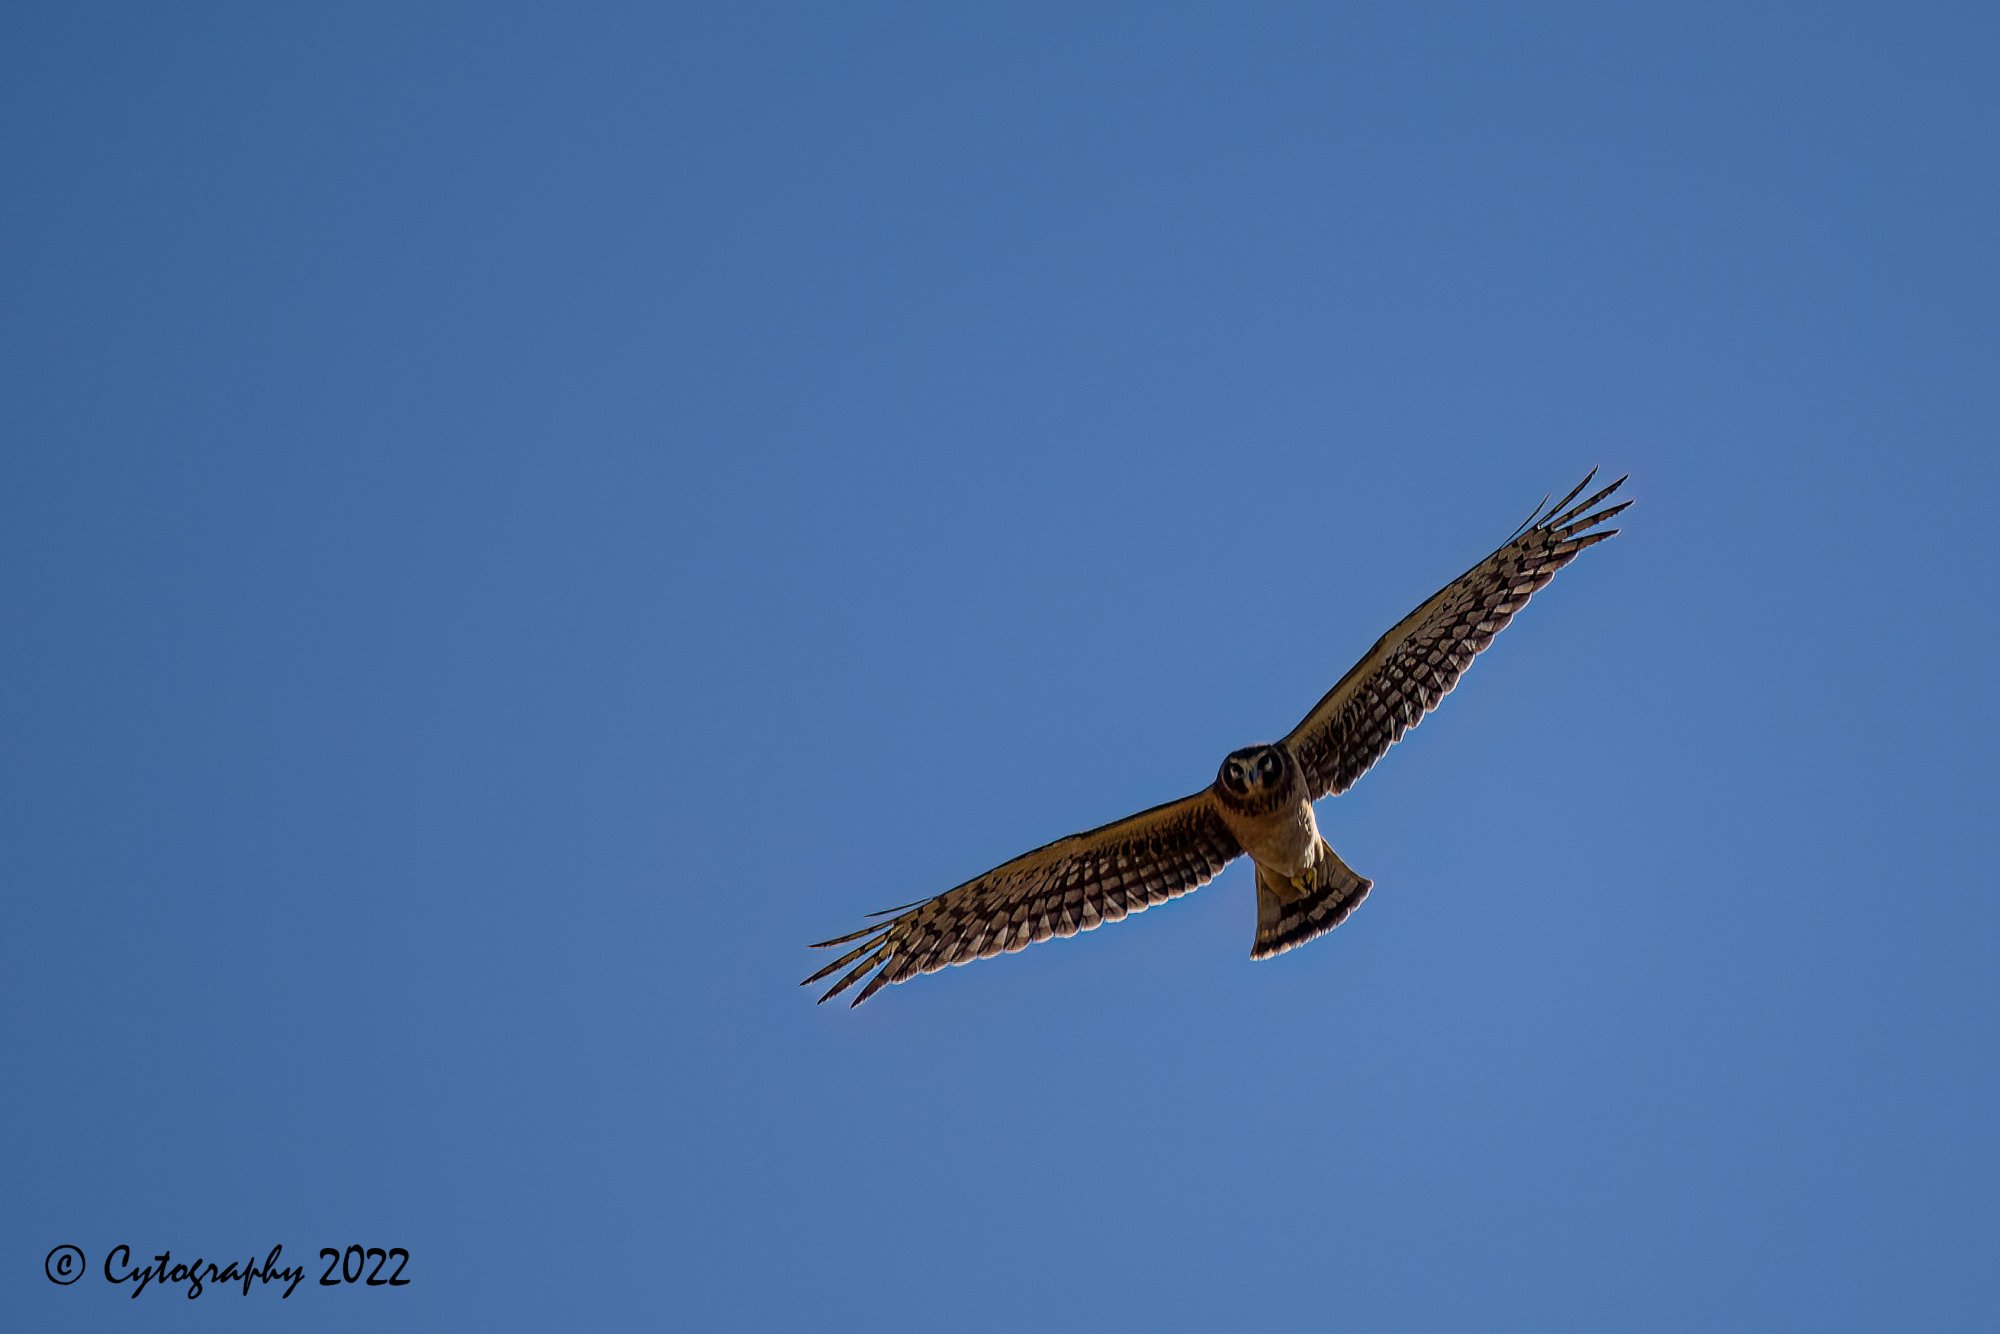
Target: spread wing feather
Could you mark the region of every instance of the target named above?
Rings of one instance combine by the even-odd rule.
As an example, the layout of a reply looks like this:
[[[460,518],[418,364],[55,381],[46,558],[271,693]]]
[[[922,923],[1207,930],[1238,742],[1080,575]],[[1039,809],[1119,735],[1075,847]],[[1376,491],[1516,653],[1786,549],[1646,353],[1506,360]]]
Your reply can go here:
[[[1312,799],[1343,792],[1450,691],[1475,657],[1531,597],[1581,551],[1616,534],[1616,529],[1590,532],[1624,509],[1629,502],[1591,511],[1625,482],[1622,477],[1575,506],[1569,504],[1593,481],[1595,470],[1545,513],[1540,505],[1507,543],[1438,592],[1382,637],[1315,707],[1284,742],[1300,762]]]
[[[876,969],[852,1002],[856,1006],[887,984],[1058,936],[1067,937],[1187,893],[1208,882],[1242,851],[1206,790],[1034,850],[953,889],[899,911],[887,920],[814,946],[820,948],[860,942],[803,982],[807,986],[846,966],[850,969],[819,999],[828,1000]]]

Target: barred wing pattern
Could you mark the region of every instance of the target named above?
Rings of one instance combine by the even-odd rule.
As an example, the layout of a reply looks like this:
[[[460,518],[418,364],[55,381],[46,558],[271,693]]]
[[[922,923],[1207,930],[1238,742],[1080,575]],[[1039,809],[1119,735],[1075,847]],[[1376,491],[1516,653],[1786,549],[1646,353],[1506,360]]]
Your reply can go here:
[[[1541,505],[1506,544],[1426,601],[1384,636],[1314,708],[1284,742],[1300,763],[1312,800],[1345,791],[1450,692],[1473,659],[1529,599],[1581,551],[1616,534],[1616,529],[1588,532],[1625,509],[1630,502],[1588,512],[1623,484],[1624,476],[1573,507],[1564,508],[1593,481],[1595,470],[1545,514]]]
[[[1068,937],[1192,891],[1212,879],[1242,851],[1211,797],[1203,792],[1046,845],[938,896],[891,912],[896,915],[863,930],[817,944],[814,949],[861,942],[804,981],[807,986],[852,963],[853,967],[819,999],[824,1003],[879,967],[852,1002],[857,1006],[885,985],[1058,936]]]

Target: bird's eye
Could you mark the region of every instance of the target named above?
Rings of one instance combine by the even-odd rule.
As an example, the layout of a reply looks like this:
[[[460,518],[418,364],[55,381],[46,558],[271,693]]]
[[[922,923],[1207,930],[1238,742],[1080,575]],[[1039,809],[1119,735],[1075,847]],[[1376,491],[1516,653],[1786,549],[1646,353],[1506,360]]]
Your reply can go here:
[[[1244,781],[1244,773],[1240,766],[1232,761],[1227,765],[1226,776],[1229,782],[1236,785],[1242,785]]]
[[[1280,762],[1275,754],[1267,753],[1260,761],[1260,770],[1269,775],[1275,776],[1280,771]]]

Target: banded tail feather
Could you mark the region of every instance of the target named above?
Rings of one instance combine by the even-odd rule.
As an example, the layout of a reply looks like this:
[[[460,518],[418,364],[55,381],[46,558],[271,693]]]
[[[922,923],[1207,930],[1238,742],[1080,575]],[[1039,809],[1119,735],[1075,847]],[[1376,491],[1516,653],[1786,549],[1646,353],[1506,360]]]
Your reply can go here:
[[[1319,846],[1320,861],[1302,877],[1302,887],[1281,881],[1260,865],[1257,869],[1258,924],[1251,957],[1255,960],[1267,959],[1301,945],[1339,926],[1368,894],[1373,882],[1357,874],[1322,840]]]

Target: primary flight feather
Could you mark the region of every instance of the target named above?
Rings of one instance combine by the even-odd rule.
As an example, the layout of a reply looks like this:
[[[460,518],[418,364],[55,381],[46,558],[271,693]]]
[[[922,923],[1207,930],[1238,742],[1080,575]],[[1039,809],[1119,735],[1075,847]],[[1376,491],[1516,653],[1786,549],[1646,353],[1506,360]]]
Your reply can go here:
[[[1505,544],[1421,604],[1379,640],[1282,741],[1231,752],[1212,784],[1201,792],[1038,848],[937,896],[876,915],[886,920],[813,947],[853,946],[804,981],[809,985],[845,968],[822,1002],[873,973],[851,1003],[858,1005],[885,985],[1057,936],[1071,936],[1199,888],[1241,854],[1255,862],[1258,912],[1252,959],[1269,958],[1338,927],[1373,885],[1347,867],[1319,835],[1312,802],[1343,792],[1449,692],[1472,661],[1530,597],[1581,551],[1618,533],[1600,527],[1630,503],[1594,508],[1620,488],[1624,476],[1572,506],[1594,478],[1595,469],[1560,501],[1537,508]]]

